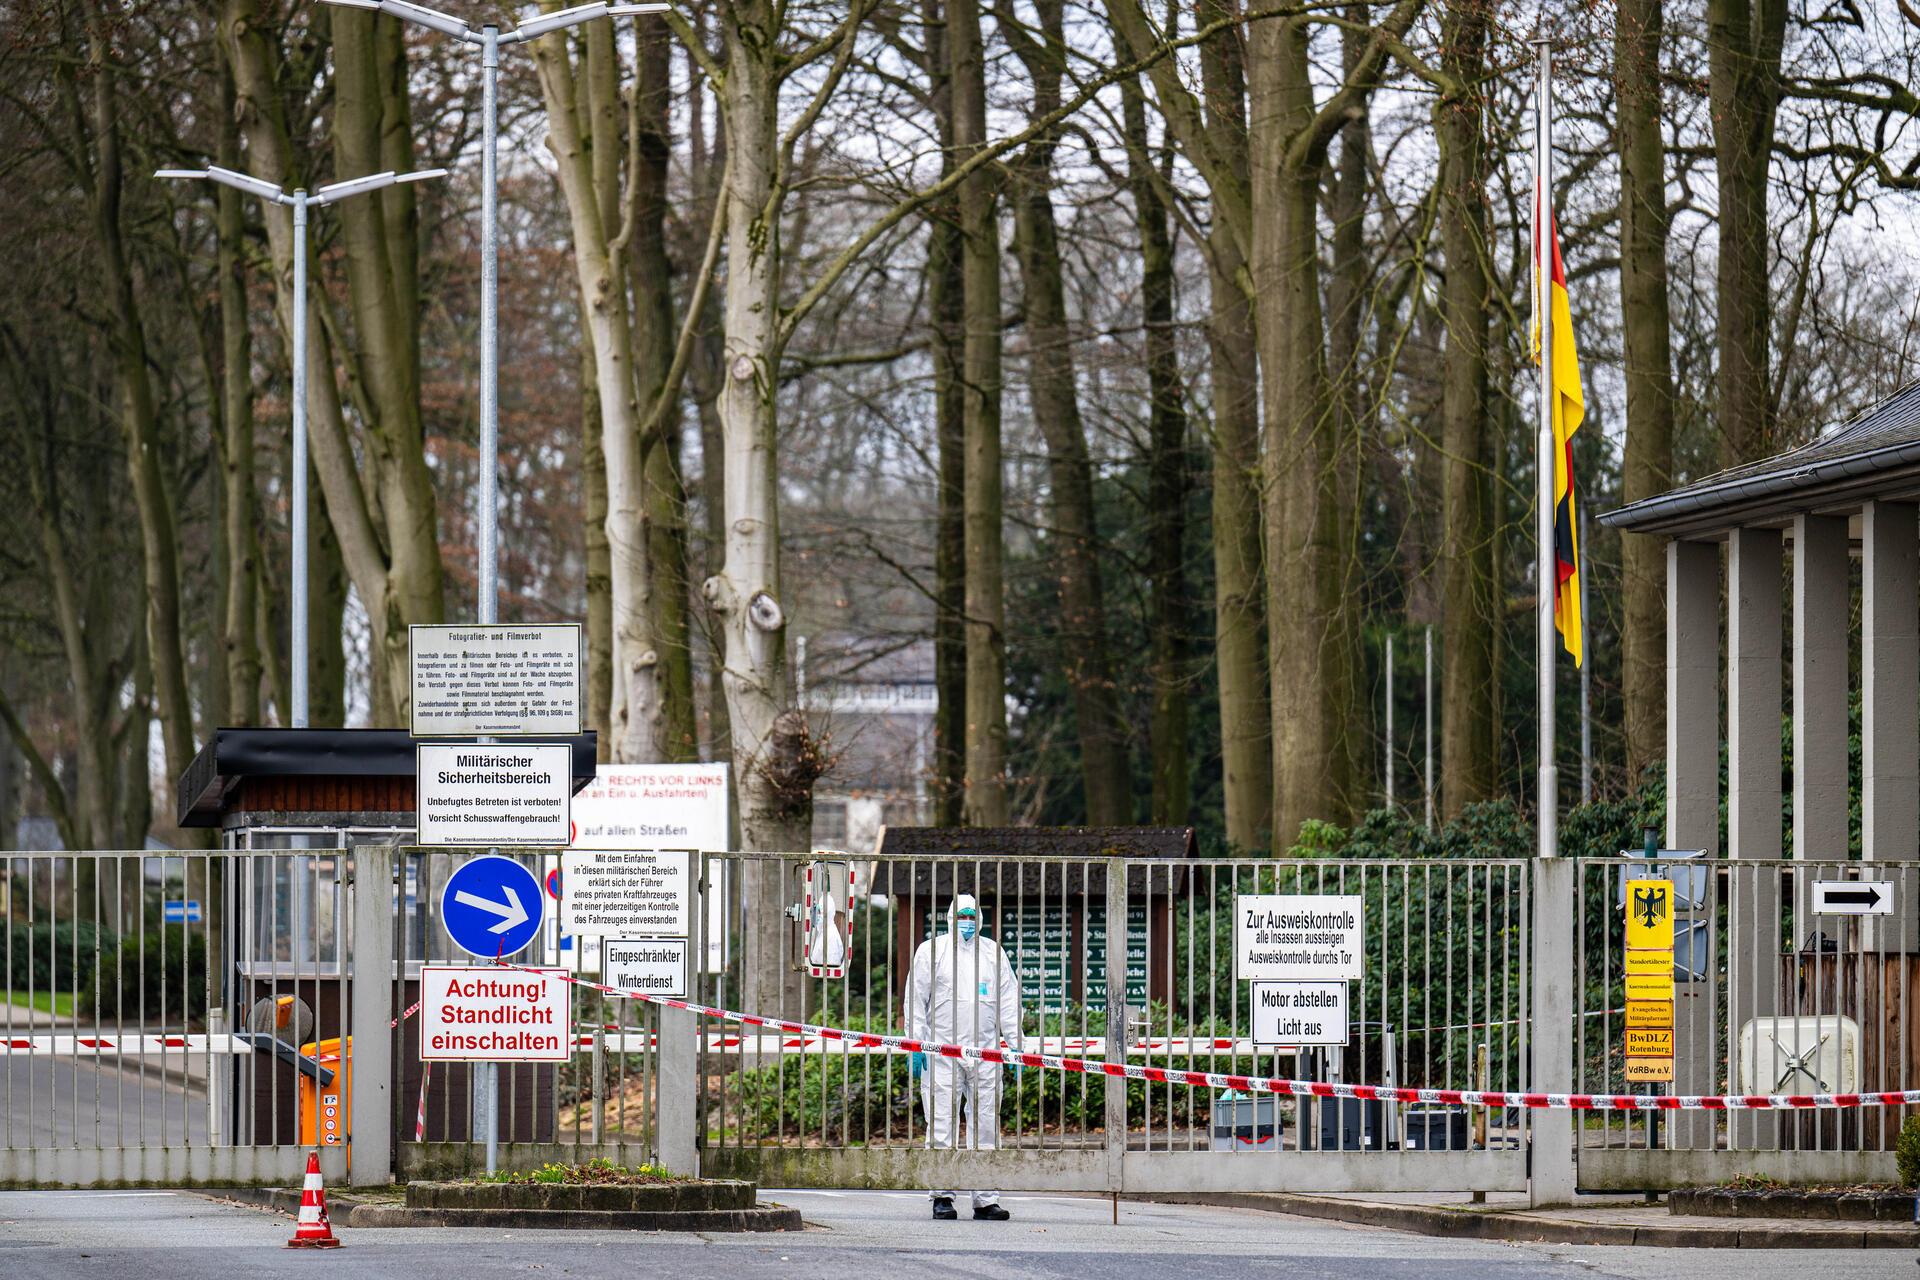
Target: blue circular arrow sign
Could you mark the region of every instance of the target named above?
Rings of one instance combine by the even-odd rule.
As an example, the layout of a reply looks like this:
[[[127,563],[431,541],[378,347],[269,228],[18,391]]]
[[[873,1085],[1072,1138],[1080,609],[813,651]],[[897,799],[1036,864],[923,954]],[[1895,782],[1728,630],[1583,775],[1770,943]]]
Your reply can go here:
[[[467,953],[485,960],[513,957],[538,937],[544,909],[541,885],[534,872],[509,857],[486,855],[471,859],[457,868],[446,880],[441,899],[442,921],[453,943]]]

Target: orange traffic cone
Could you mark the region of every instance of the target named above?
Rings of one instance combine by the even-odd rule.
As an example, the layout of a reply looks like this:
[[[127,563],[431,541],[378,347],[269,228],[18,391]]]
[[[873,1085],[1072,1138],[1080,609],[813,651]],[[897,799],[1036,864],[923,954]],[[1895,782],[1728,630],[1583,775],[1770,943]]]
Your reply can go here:
[[[309,1156],[295,1234],[287,1244],[287,1248],[326,1248],[339,1247],[341,1242],[332,1232],[325,1204],[324,1188],[317,1151],[312,1151]]]

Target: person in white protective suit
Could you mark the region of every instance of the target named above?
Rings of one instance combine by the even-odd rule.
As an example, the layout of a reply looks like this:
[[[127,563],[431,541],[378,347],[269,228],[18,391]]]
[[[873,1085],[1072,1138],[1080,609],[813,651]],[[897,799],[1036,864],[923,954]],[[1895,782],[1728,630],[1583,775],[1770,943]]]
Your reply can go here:
[[[972,895],[960,894],[955,898],[950,929],[920,945],[914,957],[907,995],[906,1023],[909,1037],[932,1042],[1021,1050],[1021,985],[998,943],[979,934],[980,912]],[[968,1149],[996,1150],[1002,1069],[999,1064],[915,1053],[911,1070],[920,1083],[930,1148],[959,1147],[959,1130],[964,1115]],[[1011,1217],[992,1190],[975,1190],[971,1193],[974,1219],[1003,1221]],[[953,1190],[931,1190],[934,1219],[956,1219]]]

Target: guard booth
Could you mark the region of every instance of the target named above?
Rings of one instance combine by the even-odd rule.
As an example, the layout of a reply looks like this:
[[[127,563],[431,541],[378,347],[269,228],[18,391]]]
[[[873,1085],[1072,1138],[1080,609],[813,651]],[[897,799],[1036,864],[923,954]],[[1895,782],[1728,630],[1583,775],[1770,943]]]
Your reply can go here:
[[[1176,977],[1172,963],[1174,903],[1189,890],[1188,870],[1179,863],[1198,856],[1196,833],[1188,827],[971,828],[884,827],[881,832],[873,893],[892,895],[902,906],[896,917],[893,964],[899,989],[904,991],[917,945],[932,934],[957,893],[973,894],[979,903],[985,931],[1018,956],[1023,1005],[1046,1015],[1074,1005],[1104,1010],[1106,965],[1124,963],[1126,1003],[1134,1009],[1169,1000]],[[1091,859],[1116,857],[1141,860],[1128,869],[1125,908],[1109,903],[1107,877]],[[1107,948],[1109,910],[1126,911],[1128,948],[1125,957],[1110,957]]]
[[[234,852],[212,892],[209,965],[217,1005],[256,1052],[234,1058],[208,1086],[225,1104],[226,1131],[236,1145],[340,1145],[346,1141],[351,1063],[350,992],[355,970],[349,919],[355,848],[414,844],[416,740],[403,730],[217,729],[178,782],[178,825],[219,830],[219,847]],[[393,1033],[395,1139],[467,1142],[472,1128],[470,1069],[466,1063],[441,1063],[423,1080],[416,1018],[402,1016]],[[393,892],[395,1011],[413,1010],[422,963],[465,963],[438,923],[438,896],[455,856],[423,852],[401,858]],[[554,1140],[557,1082],[554,1065],[526,1064],[500,1067],[501,1142],[545,1142]],[[569,745],[573,790],[587,786],[595,775],[596,735],[535,740]]]

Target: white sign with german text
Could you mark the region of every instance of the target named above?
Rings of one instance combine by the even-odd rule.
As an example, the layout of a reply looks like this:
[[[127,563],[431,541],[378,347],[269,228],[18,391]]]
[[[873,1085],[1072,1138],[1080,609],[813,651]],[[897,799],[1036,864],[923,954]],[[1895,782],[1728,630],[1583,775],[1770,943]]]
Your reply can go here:
[[[660,938],[656,939],[605,939],[602,948],[605,984],[621,990],[672,998],[685,998],[688,993],[688,941],[684,938]]]
[[[1363,898],[1358,895],[1237,895],[1235,901],[1235,973],[1240,980],[1341,981],[1363,977]]]
[[[567,971],[551,968],[530,972],[483,967],[427,966],[420,970],[420,1048],[422,1061],[566,1062],[571,1055]]]
[[[1325,982],[1255,982],[1251,984],[1251,1039],[1256,1046],[1264,1048],[1313,1045],[1344,1046],[1349,1038],[1347,1001],[1348,987],[1345,981]]]
[[[691,862],[694,855],[688,853],[626,850],[571,850],[562,857],[562,929],[571,936],[624,937],[689,937],[691,917]]]
[[[417,842],[424,846],[562,846],[567,844],[573,749],[565,745],[521,745],[423,744],[417,747]]]
[[[580,627],[574,623],[549,625],[415,625],[408,628],[412,676],[411,731],[415,737],[502,736],[511,737],[575,735],[581,732]]]

